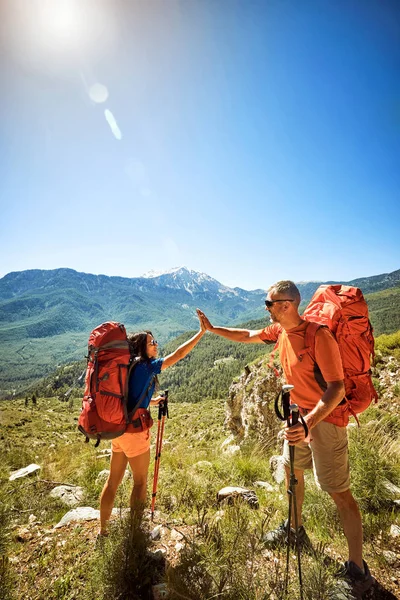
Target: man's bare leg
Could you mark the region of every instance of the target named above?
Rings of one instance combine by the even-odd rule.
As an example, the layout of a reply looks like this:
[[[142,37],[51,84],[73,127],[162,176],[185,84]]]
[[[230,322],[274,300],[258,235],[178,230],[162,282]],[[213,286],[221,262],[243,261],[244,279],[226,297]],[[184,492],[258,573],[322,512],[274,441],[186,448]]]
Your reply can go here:
[[[352,495],[350,490],[339,493],[330,493],[337,507],[344,532],[347,540],[349,551],[349,561],[354,562],[359,568],[363,569],[362,553],[363,535],[361,515],[357,504]]]

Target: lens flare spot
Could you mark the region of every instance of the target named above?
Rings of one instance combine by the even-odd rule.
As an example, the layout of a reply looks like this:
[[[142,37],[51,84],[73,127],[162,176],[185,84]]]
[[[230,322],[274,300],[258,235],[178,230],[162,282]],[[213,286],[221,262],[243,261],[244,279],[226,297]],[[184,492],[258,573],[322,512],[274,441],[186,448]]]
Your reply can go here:
[[[113,134],[117,140],[121,140],[122,138],[122,133],[120,129],[114,116],[110,110],[107,109],[106,108],[104,112],[106,120],[108,123]]]
[[[108,99],[109,93],[107,88],[104,84],[96,83],[91,86],[90,87],[88,92],[90,99],[94,102],[99,104],[103,103]]]

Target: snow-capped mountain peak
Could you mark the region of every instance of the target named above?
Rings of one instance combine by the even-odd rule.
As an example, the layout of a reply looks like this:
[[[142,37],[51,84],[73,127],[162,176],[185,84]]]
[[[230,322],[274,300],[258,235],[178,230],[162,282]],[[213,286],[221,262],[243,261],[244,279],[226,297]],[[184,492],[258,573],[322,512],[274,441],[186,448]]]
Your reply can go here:
[[[143,278],[151,278],[158,277],[162,275],[167,275],[176,273],[182,270],[185,270],[190,271],[184,266],[180,267],[175,267],[168,270],[162,271],[155,270],[151,270],[140,276]]]
[[[171,288],[183,289],[192,295],[194,293],[211,292],[223,294],[228,292],[234,295],[238,294],[237,293],[206,274],[189,269],[185,266],[168,269],[167,271],[160,271],[152,270],[142,275],[142,278],[151,279],[156,286],[160,285]]]

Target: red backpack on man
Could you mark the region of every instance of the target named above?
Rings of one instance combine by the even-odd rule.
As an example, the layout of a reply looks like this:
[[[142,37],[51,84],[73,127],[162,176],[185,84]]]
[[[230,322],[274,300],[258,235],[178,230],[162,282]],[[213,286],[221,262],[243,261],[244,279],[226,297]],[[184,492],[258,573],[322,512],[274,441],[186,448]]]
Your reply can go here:
[[[328,327],[335,337],[339,347],[344,371],[345,399],[349,410],[357,420],[357,415],[367,409],[373,400],[377,401],[378,396],[371,379],[371,359],[374,355],[374,343],[373,330],[369,320],[367,304],[359,288],[339,284],[337,285],[321,285],[316,291],[302,316],[309,323],[306,330],[304,352],[308,352],[315,362],[315,333],[322,326]],[[325,382],[316,378],[323,390]]]

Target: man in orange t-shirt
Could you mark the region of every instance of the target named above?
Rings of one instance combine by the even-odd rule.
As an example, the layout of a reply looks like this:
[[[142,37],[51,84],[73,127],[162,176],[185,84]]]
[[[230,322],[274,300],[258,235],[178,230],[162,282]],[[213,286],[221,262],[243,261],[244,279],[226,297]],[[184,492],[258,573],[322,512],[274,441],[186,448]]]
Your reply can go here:
[[[362,525],[360,512],[350,490],[347,431],[343,424],[347,422],[346,405],[341,405],[345,393],[342,364],[338,345],[328,328],[318,328],[315,339],[315,361],[304,349],[304,341],[307,322],[299,315],[300,292],[292,281],[280,281],[270,287],[265,302],[272,324],[261,331],[213,326],[202,311],[198,313],[206,329],[229,340],[246,343],[272,343],[278,341],[280,360],[287,383],[295,386],[291,392],[291,402],[298,404],[309,431],[309,438],[305,439],[305,430],[301,422],[291,427],[285,426],[284,460],[286,469],[286,482],[288,487],[290,471],[289,445],[296,446],[294,465],[295,476],[298,482],[296,493],[297,503],[298,540],[304,544],[310,544],[302,523],[302,506],[304,499],[304,470],[312,468],[318,485],[331,496],[337,506],[349,549],[349,558],[345,565],[346,572],[353,586],[353,592],[360,596],[373,585],[374,581],[362,556]],[[287,542],[287,523],[282,523],[277,529],[268,533],[264,541],[272,547]],[[321,391],[321,387],[316,378],[316,370],[324,381],[325,391]],[[292,530],[289,542],[294,542],[296,532]]]
[[[291,329],[286,330],[280,325],[274,324],[267,327],[259,333],[260,340],[266,343],[273,343],[278,342],[278,348],[280,360],[287,383],[295,386],[291,393],[291,400],[299,406],[303,415],[314,409],[321,398],[321,385],[325,386],[327,382],[342,381],[344,377],[341,359],[337,343],[330,331],[326,328],[318,328],[315,339],[315,349],[316,363],[308,352],[304,352],[305,344],[305,335],[308,323],[303,319],[299,325]],[[347,404],[345,403],[333,409],[323,420],[341,426],[348,423],[348,411]],[[271,320],[274,309],[272,304]]]

